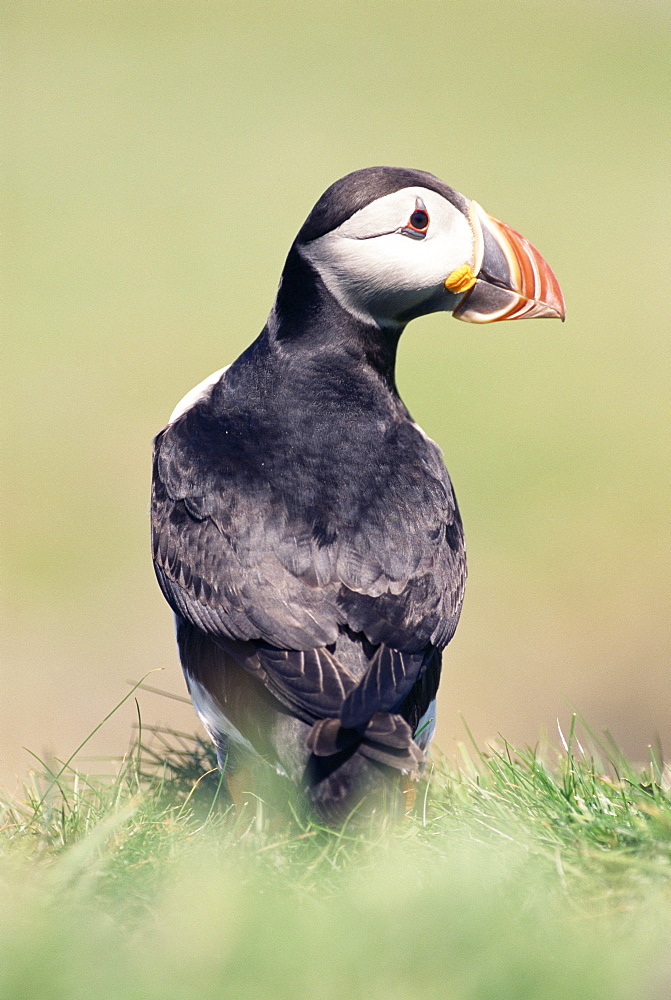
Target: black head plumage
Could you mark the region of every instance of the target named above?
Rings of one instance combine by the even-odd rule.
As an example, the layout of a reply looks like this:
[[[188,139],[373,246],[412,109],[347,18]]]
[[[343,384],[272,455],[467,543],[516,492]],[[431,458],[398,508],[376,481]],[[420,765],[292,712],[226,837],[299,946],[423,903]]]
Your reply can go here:
[[[321,196],[307,217],[296,238],[297,243],[304,244],[319,238],[339,226],[355,213],[381,197],[407,187],[420,186],[437,192],[462,212],[467,210],[467,199],[452,188],[430,173],[413,169],[382,166],[374,166],[349,173],[332,184]]]

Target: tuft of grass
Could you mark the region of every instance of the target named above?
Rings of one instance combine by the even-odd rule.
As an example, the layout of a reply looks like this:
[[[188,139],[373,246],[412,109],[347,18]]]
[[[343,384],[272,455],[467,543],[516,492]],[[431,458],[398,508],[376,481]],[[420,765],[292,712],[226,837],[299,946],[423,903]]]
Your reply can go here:
[[[331,830],[305,816],[288,793],[279,812],[259,797],[237,816],[229,803],[208,744],[187,734],[142,728],[111,779],[90,778],[72,761],[50,762],[32,775],[21,798],[0,802],[0,997],[193,997],[386,997],[425,991],[452,998],[660,998],[668,996],[671,979],[665,956],[671,934],[671,793],[667,774],[653,754],[647,768],[633,768],[614,747],[589,734],[579,742],[574,718],[562,751],[517,750],[504,741],[496,748],[462,747],[459,765],[437,757],[426,771],[412,816],[395,824],[381,817]]]

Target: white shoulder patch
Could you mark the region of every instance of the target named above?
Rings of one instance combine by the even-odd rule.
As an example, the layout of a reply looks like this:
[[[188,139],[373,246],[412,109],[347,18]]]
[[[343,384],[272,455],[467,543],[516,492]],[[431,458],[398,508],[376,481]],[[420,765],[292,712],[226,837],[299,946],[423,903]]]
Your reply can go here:
[[[443,452],[439,445],[427,434],[419,424],[414,421],[411,421],[412,426],[416,429],[426,442],[433,446],[438,452],[443,457]]]
[[[207,394],[211,387],[218,382],[221,377],[228,369],[230,364],[213,373],[189,391],[180,401],[174,409],[169,419],[168,423],[172,423],[181,416]]]

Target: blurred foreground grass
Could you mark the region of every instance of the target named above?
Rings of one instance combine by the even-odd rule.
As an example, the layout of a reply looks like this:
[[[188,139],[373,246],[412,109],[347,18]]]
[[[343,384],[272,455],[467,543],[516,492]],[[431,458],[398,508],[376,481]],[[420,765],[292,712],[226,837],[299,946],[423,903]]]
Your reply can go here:
[[[437,760],[421,787],[415,814],[398,824],[380,820],[329,831],[294,812],[278,822],[261,801],[237,818],[225,804],[208,746],[178,735],[154,734],[153,751],[139,740],[111,780],[91,779],[74,766],[51,763],[47,772],[33,775],[22,799],[2,803],[0,894],[0,997],[109,998],[200,997],[383,998],[420,995],[455,998],[606,1000],[668,997],[671,984],[668,946],[671,935],[671,798],[668,779],[653,760],[645,771],[633,771],[615,748],[586,752],[572,729],[562,755],[549,764],[531,750],[463,751],[459,769]]]

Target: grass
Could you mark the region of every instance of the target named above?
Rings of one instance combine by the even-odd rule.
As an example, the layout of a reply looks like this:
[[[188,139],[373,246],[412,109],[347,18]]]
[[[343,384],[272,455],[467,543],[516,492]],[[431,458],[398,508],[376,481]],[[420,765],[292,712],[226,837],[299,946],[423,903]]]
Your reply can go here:
[[[73,761],[49,763],[33,774],[21,799],[3,802],[1,835],[0,998],[158,997],[391,997],[426,993],[453,998],[651,998],[667,996],[671,981],[664,957],[671,930],[671,795],[668,778],[653,755],[648,768],[634,770],[612,745],[578,739],[574,719],[562,752],[463,747],[460,766],[434,759],[421,786],[414,815],[397,824],[379,818],[332,831],[308,819],[288,795],[284,819],[260,801],[237,817],[228,805],[209,745],[184,734],[142,731],[112,777],[89,779]]]

